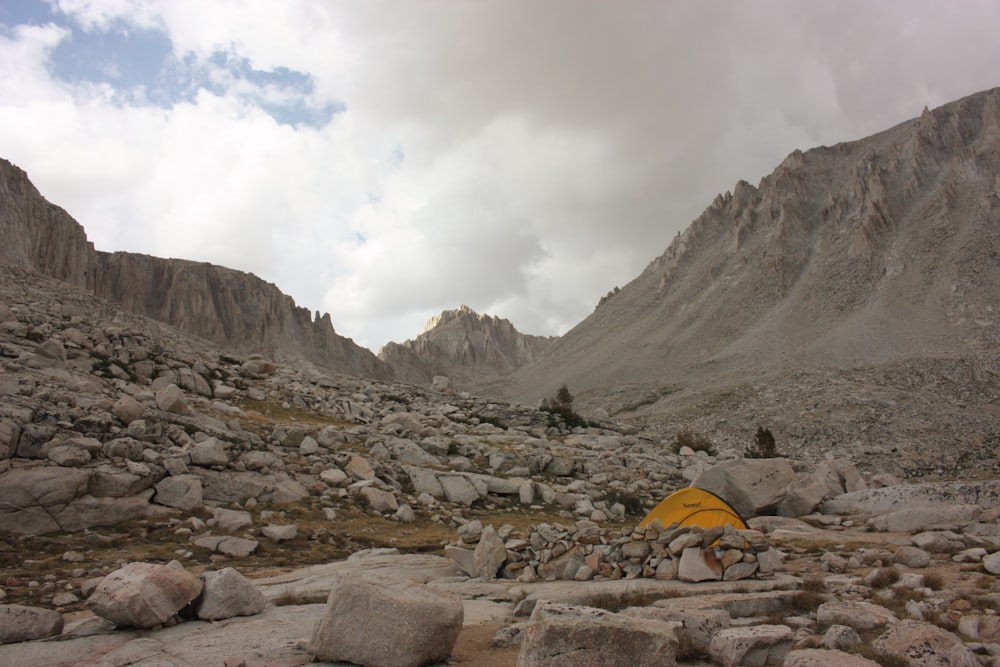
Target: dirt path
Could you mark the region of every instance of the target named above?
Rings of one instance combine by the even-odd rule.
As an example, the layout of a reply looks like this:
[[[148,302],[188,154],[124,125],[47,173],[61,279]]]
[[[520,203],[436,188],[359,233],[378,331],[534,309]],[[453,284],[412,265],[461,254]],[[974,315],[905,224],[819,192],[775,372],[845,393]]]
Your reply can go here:
[[[506,625],[505,621],[497,620],[463,628],[457,640],[450,662],[454,664],[481,667],[512,667],[516,665],[519,652],[519,646],[507,648],[497,648],[492,645],[492,640],[496,633]]]

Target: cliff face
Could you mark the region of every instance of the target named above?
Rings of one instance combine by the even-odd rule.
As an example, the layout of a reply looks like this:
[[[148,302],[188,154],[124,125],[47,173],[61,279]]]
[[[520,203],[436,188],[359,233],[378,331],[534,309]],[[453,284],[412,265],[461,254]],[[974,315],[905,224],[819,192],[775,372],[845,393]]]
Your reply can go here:
[[[551,394],[560,382],[597,394],[621,383],[669,384],[719,380],[739,370],[758,374],[778,368],[873,365],[914,358],[984,358],[988,366],[1000,347],[1000,317],[995,298],[1000,292],[1000,88],[951,103],[866,139],[792,154],[756,187],[743,181],[714,201],[646,270],[550,348],[543,357],[515,374],[502,392],[523,401]]]
[[[448,376],[459,386],[508,374],[534,359],[551,344],[553,339],[522,334],[507,320],[487,315],[481,315],[466,306],[461,306],[457,309],[445,311],[431,319],[417,338],[401,343],[389,343],[379,351],[379,359],[394,368],[399,378],[411,382],[426,383],[435,375]]]
[[[13,264],[92,291],[95,295],[122,305],[125,309],[162,321],[240,353],[259,352],[279,360],[303,359],[336,371],[381,378],[389,378],[392,373],[374,354],[335,333],[329,315],[313,317],[275,286],[250,274],[214,265],[121,252],[109,253],[96,251],[80,225],[62,209],[45,200],[20,168],[0,159],[0,246],[0,262]]]
[[[47,275],[81,287],[86,284],[95,251],[93,245],[88,242],[83,228],[62,209],[46,201],[28,179],[25,172],[0,157],[0,246],[0,262],[9,263]]]

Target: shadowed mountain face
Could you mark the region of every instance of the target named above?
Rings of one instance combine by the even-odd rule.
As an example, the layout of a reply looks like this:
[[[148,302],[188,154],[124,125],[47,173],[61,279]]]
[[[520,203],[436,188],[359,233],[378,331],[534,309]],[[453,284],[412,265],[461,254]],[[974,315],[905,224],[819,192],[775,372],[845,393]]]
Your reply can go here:
[[[276,359],[302,359],[337,371],[381,378],[391,377],[391,371],[370,352],[335,333],[329,315],[313,317],[275,286],[250,274],[214,265],[121,252],[109,253],[96,251],[80,225],[62,209],[46,201],[19,168],[4,160],[0,160],[0,251],[0,260],[86,289],[133,312],[163,321],[234,351],[263,354]]]
[[[485,379],[508,374],[536,358],[546,350],[555,339],[521,334],[508,320],[477,313],[465,305],[457,309],[445,311],[431,319],[417,338],[403,343],[389,343],[379,351],[379,358],[394,369],[401,380],[418,383],[428,383],[435,375],[448,376],[458,387]]]

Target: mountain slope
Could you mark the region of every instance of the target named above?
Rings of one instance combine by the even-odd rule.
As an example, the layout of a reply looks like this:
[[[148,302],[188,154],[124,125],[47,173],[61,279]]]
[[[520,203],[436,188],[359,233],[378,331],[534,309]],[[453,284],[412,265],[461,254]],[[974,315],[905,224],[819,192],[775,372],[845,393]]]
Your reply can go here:
[[[998,336],[994,307],[1000,276],[997,259],[1000,248],[1000,88],[953,103],[864,140],[792,154],[756,188],[741,180],[730,194],[721,195],[643,273],[552,346],[542,358],[516,375],[523,393],[534,383],[542,395],[568,379],[585,390],[623,381],[683,377],[718,364],[747,368],[781,365],[878,363],[915,355],[995,352]]]
[[[520,334],[508,320],[486,315],[481,315],[464,305],[456,309],[445,311],[431,319],[415,339],[399,343],[390,342],[379,351],[379,358],[392,367],[401,380],[418,383],[427,383],[436,375],[449,377],[457,387],[510,373],[537,357],[553,342],[552,338]]]
[[[296,306],[292,298],[256,276],[215,265],[122,252],[110,253],[96,251],[80,225],[64,210],[46,201],[31,183],[24,171],[0,158],[0,250],[0,263],[9,263],[87,289],[99,297],[121,304],[124,308],[170,324],[235,351],[263,353],[276,359],[303,359],[337,371],[387,379],[393,373],[370,352],[336,333],[328,315],[311,317],[309,310]]]
[[[632,282],[602,302],[594,313],[557,341],[541,358],[509,377],[479,389],[526,402],[550,395],[565,382],[585,404],[600,405],[612,412],[673,425],[682,420],[702,420],[706,428],[729,429],[732,443],[740,441],[734,424],[720,426],[727,410],[749,422],[769,414],[793,437],[808,406],[795,401],[816,389],[824,400],[838,400],[820,390],[840,373],[861,373],[849,381],[861,395],[888,386],[883,416],[907,402],[916,385],[967,377],[981,385],[976,399],[995,404],[1000,366],[997,294],[1000,284],[1000,88],[961,99],[865,139],[792,154],[756,187],[744,182],[719,197]],[[932,411],[951,402],[960,390],[951,385],[948,396],[933,392],[926,397]],[[824,442],[856,438],[857,425],[843,415],[843,428]],[[988,421],[975,427],[987,441],[1000,431],[1000,423]],[[960,425],[961,416],[941,418]],[[752,433],[753,423],[739,427]]]

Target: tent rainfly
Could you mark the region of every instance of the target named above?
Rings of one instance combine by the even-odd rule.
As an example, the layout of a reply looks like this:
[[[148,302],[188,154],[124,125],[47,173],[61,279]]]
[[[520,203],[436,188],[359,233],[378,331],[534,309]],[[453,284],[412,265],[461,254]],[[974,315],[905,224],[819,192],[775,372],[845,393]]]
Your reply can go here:
[[[676,522],[683,526],[698,526],[705,529],[729,524],[738,529],[746,529],[747,525],[738,512],[719,496],[699,488],[689,487],[674,492],[663,500],[644,517],[639,525],[643,527],[658,518],[664,527]]]

